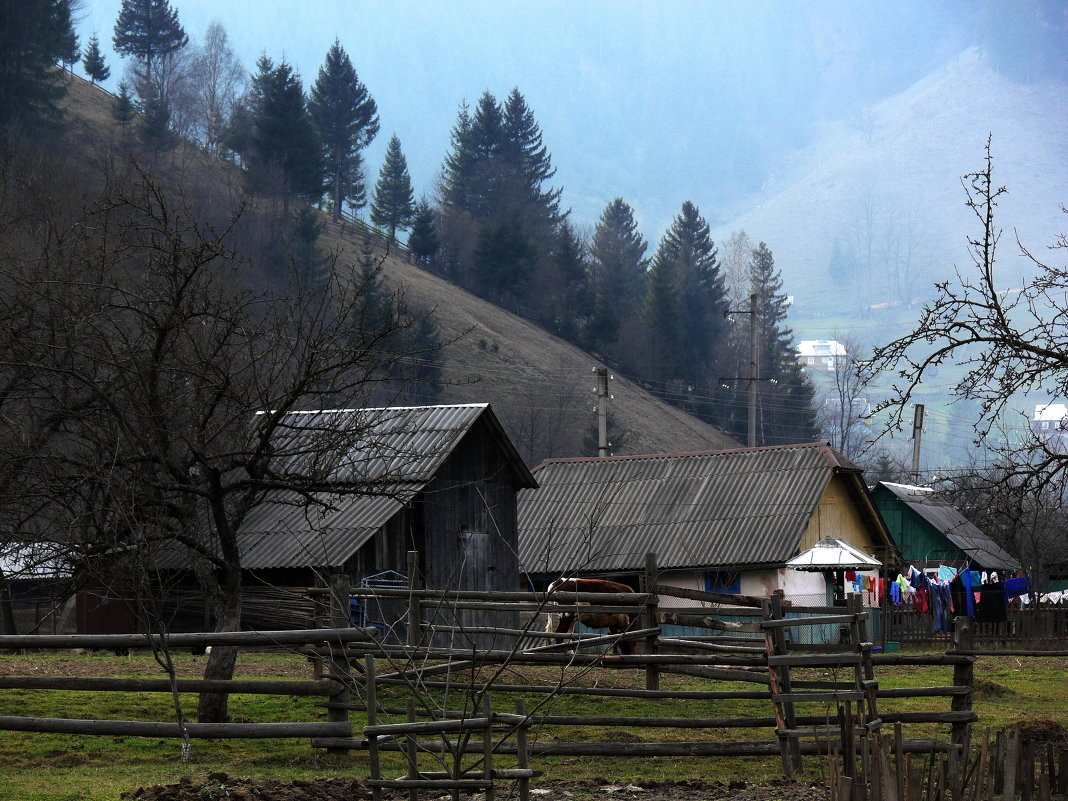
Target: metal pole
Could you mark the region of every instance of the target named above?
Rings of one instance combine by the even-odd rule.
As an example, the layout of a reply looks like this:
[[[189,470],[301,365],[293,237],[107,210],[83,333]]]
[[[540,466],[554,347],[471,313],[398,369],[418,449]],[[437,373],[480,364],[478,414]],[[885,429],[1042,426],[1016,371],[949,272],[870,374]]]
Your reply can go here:
[[[758,365],[757,328],[757,294],[750,294],[750,371],[748,389],[748,428],[747,443],[749,447],[756,447],[757,395],[756,391],[757,385]]]
[[[597,380],[598,446],[598,457],[608,457],[607,419],[608,401],[608,369],[604,367],[596,368]]]
[[[914,412],[912,468],[911,474],[913,483],[918,485],[920,478],[920,460],[921,442],[924,413],[924,404],[916,404]]]

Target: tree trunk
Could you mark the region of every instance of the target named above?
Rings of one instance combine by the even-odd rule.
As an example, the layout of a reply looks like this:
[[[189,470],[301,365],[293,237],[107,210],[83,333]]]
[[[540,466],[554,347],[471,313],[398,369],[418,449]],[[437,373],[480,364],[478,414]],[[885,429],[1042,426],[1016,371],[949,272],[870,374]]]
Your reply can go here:
[[[14,617],[12,593],[11,581],[5,577],[2,571],[0,571],[0,631],[6,634],[18,634],[17,628]]]
[[[232,680],[239,650],[236,646],[215,646],[211,650],[203,675],[204,679]],[[241,609],[241,599],[240,584],[235,587],[228,587],[223,589],[224,601],[218,609],[216,631],[240,631]],[[198,703],[198,721],[202,723],[221,723],[228,722],[228,693],[201,693]]]

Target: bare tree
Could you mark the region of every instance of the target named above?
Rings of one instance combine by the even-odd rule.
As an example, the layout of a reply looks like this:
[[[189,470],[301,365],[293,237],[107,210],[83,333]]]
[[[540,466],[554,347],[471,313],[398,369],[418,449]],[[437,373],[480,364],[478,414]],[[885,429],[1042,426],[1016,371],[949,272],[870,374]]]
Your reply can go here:
[[[309,411],[387,404],[403,378],[419,364],[404,350],[407,331],[420,321],[403,313],[400,295],[378,289],[379,262],[370,274],[343,264],[336,254],[323,265],[320,283],[307,288],[297,263],[265,285],[254,285],[252,265],[232,246],[245,211],[215,223],[205,222],[183,197],[134,165],[127,176],[112,173],[94,201],[68,224],[56,219],[54,234],[38,240],[34,256],[12,260],[2,279],[27,308],[49,312],[7,364],[7,375],[34,377],[20,393],[24,407],[54,409],[54,447],[35,457],[29,450],[20,483],[47,487],[47,502],[5,522],[26,540],[39,539],[33,529],[38,520],[65,521],[67,547],[84,559],[102,551],[136,550],[199,569],[219,631],[238,630],[241,619],[241,528],[252,510],[267,501],[307,510],[310,517],[349,495],[377,491],[363,466],[345,460],[379,421],[372,415],[322,416]],[[231,677],[237,649],[215,648],[205,669],[205,678]],[[226,696],[203,695],[198,712],[202,722],[226,718]],[[40,226],[32,219],[10,236],[30,240]],[[27,259],[50,271],[46,282],[23,268]],[[18,426],[27,427],[25,410],[11,407]],[[14,425],[3,433],[16,440],[22,431]],[[34,431],[49,429],[30,415]]]
[[[839,451],[851,459],[857,459],[867,447],[868,417],[870,411],[866,390],[873,376],[862,361],[862,349],[857,339],[851,335],[835,332],[831,337],[843,345],[844,353],[835,357],[833,368],[829,375],[830,385],[824,393],[820,407],[820,424],[826,438]]]
[[[893,396],[880,404],[876,411],[890,410],[889,428],[901,428],[905,411],[920,383],[946,361],[966,368],[952,392],[955,397],[978,401],[980,414],[974,426],[977,444],[986,440],[993,426],[1015,397],[1035,390],[1045,397],[1068,395],[1068,328],[1064,325],[1068,310],[1063,289],[1068,283],[1068,268],[1041,260],[1016,238],[1021,252],[1033,265],[1037,273],[1018,293],[1008,293],[997,285],[998,248],[1003,232],[994,219],[998,200],[1007,190],[994,183],[990,142],[988,138],[984,168],[962,178],[967,204],[979,222],[979,233],[968,238],[974,271],[957,271],[956,280],[936,283],[936,296],[923,307],[915,330],[875,350],[866,368],[892,372],[900,377],[893,385]],[[1004,460],[1003,481],[1020,481],[1024,487],[1040,487],[1055,482],[1068,466],[1068,455],[1030,434],[1021,445],[1006,441],[997,446]],[[1063,233],[1049,249],[1054,253],[1068,247],[1068,239]]]
[[[747,302],[751,289],[750,264],[754,247],[751,240],[745,231],[741,230],[732,233],[725,243],[720,243],[720,267],[724,277],[725,286],[731,307],[739,308]]]
[[[196,73],[199,85],[198,123],[197,128],[209,152],[216,155],[219,151],[226,124],[239,97],[243,94],[246,77],[246,71],[234,52],[225,29],[217,20],[213,20],[205,30],[203,45],[196,57]]]

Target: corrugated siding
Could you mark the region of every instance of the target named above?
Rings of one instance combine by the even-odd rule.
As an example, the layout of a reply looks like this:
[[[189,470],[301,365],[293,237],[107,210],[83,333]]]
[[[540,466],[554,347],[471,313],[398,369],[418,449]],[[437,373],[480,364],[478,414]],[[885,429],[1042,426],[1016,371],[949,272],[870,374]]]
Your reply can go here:
[[[647,551],[655,551],[660,567],[781,563],[795,554],[801,535],[837,464],[848,470],[853,466],[823,443],[807,445],[694,454],[551,461],[534,471],[541,488],[520,493],[519,512],[520,557],[523,570],[533,573],[640,569]]]
[[[956,508],[933,492],[924,488],[885,482],[879,486],[911,510],[952,544],[964,552],[965,556],[984,568],[1018,567],[1020,562],[1011,556],[959,512]],[[934,560],[949,557],[942,551],[925,557]],[[926,558],[917,552],[910,558],[917,559]],[[930,547],[929,552],[939,550]]]
[[[302,502],[298,495],[280,493],[256,507],[245,519],[238,537],[244,569],[340,566],[347,561],[388,521],[429,482],[480,418],[490,422],[487,403],[444,406],[303,412],[287,416],[288,427],[275,444],[276,455],[299,473],[305,460],[315,460],[317,469],[327,468],[332,481],[362,485],[375,494],[319,494],[313,503]],[[502,481],[530,486],[534,481],[497,424],[484,441],[486,447],[494,447],[493,434],[499,436]],[[179,548],[162,553],[156,563],[162,568],[180,568],[189,562]],[[337,448],[323,447],[336,437]]]

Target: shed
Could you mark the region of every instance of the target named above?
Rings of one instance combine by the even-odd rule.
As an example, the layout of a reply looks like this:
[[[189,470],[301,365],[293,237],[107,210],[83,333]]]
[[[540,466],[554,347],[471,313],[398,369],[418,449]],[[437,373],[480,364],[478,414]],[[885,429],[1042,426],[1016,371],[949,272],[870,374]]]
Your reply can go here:
[[[643,570],[645,552],[655,551],[663,580],[677,586],[762,596],[780,588],[801,602],[826,603],[833,597],[824,575],[786,570],[786,561],[829,535],[885,562],[893,551],[891,540],[862,480],[862,469],[824,442],[696,453],[550,460],[533,470],[541,489],[519,493],[519,538],[521,569],[536,582],[565,574],[635,577]]]
[[[1020,563],[974,525],[950,503],[930,488],[880,481],[872,490],[872,496],[904,561],[920,569],[943,564],[960,569],[969,563],[980,569],[1018,568]]]
[[[295,412],[290,430],[295,438],[305,431],[328,432],[350,426],[361,435],[356,443],[342,436],[343,452],[331,453],[333,479],[340,485],[359,484],[359,494],[321,493],[312,506],[282,492],[257,506],[245,519],[238,538],[246,586],[310,587],[329,573],[344,572],[353,586],[384,572],[407,574],[407,551],[420,552],[419,570],[425,586],[450,589],[513,590],[519,585],[517,557],[517,491],[537,487],[536,481],[514,447],[488,403],[394,408]],[[190,563],[178,545],[157,557],[157,567],[180,571]],[[196,626],[197,598],[182,597],[189,626]],[[300,458],[324,458],[320,452],[310,452]]]

